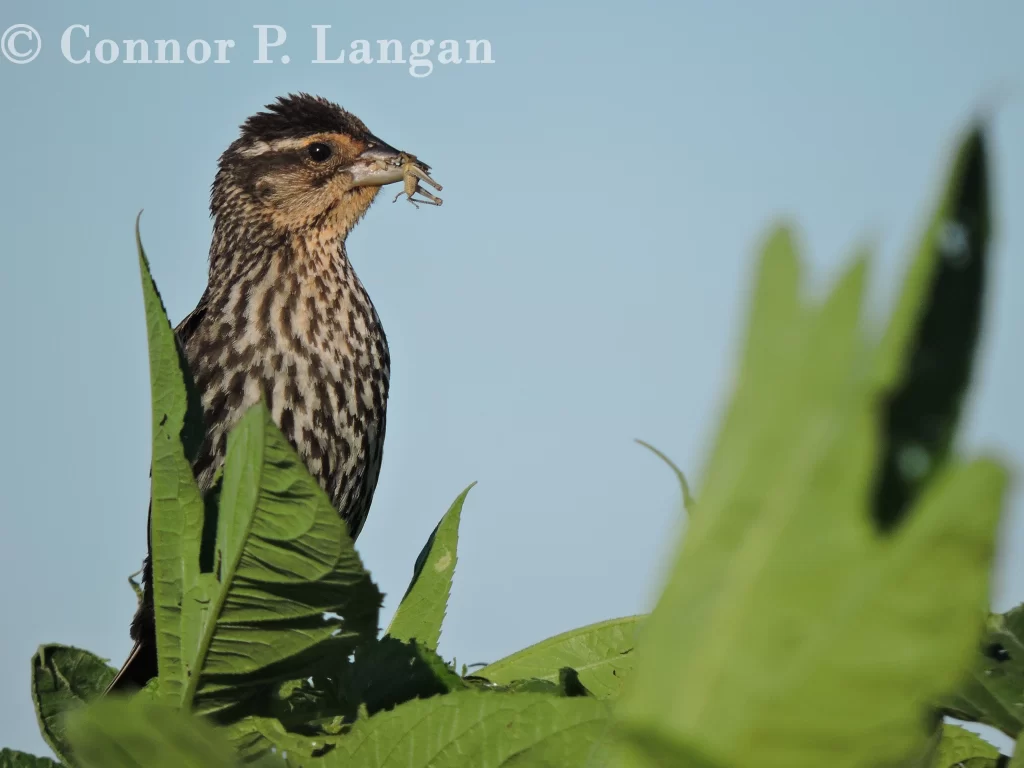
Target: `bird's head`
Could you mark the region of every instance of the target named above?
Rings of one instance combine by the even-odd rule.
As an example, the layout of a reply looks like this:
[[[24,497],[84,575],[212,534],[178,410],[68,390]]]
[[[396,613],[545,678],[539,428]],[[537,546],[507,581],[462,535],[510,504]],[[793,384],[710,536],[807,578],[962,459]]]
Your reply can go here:
[[[245,121],[239,138],[222,154],[211,198],[211,210],[214,217],[256,217],[277,231],[346,235],[371,205],[381,186],[403,180],[399,151],[375,136],[359,118],[324,98],[300,94],[282,97]]]

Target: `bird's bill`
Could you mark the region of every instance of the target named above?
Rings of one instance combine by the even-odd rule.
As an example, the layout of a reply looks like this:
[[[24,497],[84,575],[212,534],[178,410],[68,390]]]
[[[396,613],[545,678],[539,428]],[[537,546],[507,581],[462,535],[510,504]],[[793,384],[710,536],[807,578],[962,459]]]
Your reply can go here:
[[[404,180],[405,174],[403,166],[404,154],[386,144],[381,143],[373,146],[361,153],[349,169],[353,179],[353,186],[382,186]]]

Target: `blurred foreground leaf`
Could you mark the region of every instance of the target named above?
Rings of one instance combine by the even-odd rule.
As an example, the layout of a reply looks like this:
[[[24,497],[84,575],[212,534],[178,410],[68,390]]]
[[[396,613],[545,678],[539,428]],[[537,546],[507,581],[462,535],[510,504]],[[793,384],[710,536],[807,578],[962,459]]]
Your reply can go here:
[[[701,512],[692,519],[665,593],[646,624],[633,686],[624,698],[620,716],[630,747],[624,763],[643,767],[675,759],[682,764],[769,768],[863,768],[909,760],[924,747],[928,706],[958,683],[977,643],[988,603],[988,578],[1007,473],[992,461],[948,461],[927,477],[899,526],[880,536],[872,514],[877,457],[887,437],[878,428],[878,395],[893,379],[870,372],[870,343],[860,328],[866,259],[857,259],[820,307],[807,304],[800,286],[800,261],[789,233],[780,229],[768,241],[760,268],[740,375],[699,494]],[[984,160],[979,137],[971,136],[961,150],[944,200],[955,199],[971,175],[964,170]],[[912,270],[903,291],[929,304],[927,274]],[[889,335],[887,359],[911,352],[912,335]],[[955,303],[935,310],[958,312]]]
[[[144,701],[134,701],[121,697],[108,697],[75,714],[68,722],[68,734],[75,751],[77,763],[82,768],[230,768],[238,765],[230,746],[210,725],[186,713]]]

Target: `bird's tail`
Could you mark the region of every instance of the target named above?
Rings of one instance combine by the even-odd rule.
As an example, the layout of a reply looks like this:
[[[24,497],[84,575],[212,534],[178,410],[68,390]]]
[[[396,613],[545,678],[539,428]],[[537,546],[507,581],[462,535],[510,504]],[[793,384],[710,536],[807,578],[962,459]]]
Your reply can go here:
[[[127,691],[144,687],[148,681],[157,675],[156,654],[150,643],[144,639],[136,642],[127,659],[106,689],[105,694]]]

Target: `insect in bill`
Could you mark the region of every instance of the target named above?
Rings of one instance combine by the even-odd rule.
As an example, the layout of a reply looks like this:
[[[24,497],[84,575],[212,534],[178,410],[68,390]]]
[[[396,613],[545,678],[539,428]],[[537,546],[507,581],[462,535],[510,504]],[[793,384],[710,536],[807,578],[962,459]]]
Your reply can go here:
[[[408,201],[418,208],[420,203],[438,206],[442,205],[443,200],[425,189],[419,182],[425,182],[438,191],[444,188],[428,175],[429,167],[420,161],[413,155],[402,152],[398,159],[403,174],[404,188],[394,197],[394,203],[404,194]],[[413,198],[416,193],[422,195],[420,199]]]

